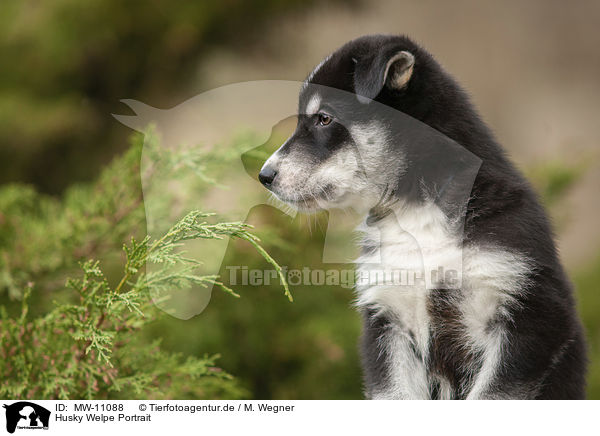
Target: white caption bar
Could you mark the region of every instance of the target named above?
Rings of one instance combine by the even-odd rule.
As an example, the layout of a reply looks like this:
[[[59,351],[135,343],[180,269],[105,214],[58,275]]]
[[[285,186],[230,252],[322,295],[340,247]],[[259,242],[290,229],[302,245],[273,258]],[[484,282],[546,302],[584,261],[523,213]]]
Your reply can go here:
[[[567,402],[552,402],[482,401],[478,402],[354,401],[90,401],[0,400],[5,407],[0,414],[0,434],[29,435],[86,435],[159,434],[175,431],[179,434],[252,434],[285,436],[298,434],[333,435],[413,434],[468,435],[499,435],[542,434],[546,435],[587,434],[598,430],[597,416],[600,411],[599,403],[595,401]],[[45,430],[40,434],[33,430]]]

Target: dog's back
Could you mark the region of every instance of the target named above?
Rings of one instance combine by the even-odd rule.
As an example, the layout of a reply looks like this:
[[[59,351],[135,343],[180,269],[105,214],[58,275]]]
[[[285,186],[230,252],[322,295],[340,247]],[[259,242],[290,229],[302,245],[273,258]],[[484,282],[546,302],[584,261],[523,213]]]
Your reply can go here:
[[[571,286],[559,261],[546,214],[528,183],[508,160],[488,129],[476,114],[466,96],[455,83],[427,53],[405,37],[370,37],[350,44],[371,45],[373,50],[409,51],[415,56],[415,67],[407,87],[400,94],[382,92],[376,99],[417,119],[450,137],[482,160],[467,207],[463,245],[464,288],[453,295],[447,290],[433,290],[427,293],[424,313],[428,316],[428,339],[425,354],[410,349],[419,341],[411,339],[405,348],[397,339],[400,322],[394,320],[396,309],[373,312],[373,302],[364,306],[365,324],[363,354],[368,392],[385,396],[413,396],[394,385],[393,375],[402,365],[393,360],[413,361],[404,376],[415,378],[422,363],[429,398],[585,398],[585,347],[582,330],[576,314]],[[389,362],[381,361],[388,354]]]

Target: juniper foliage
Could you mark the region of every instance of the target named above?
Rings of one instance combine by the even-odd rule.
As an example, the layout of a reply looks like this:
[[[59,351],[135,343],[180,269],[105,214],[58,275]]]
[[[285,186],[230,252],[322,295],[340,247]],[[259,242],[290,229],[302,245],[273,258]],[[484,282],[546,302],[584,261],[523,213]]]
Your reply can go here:
[[[116,398],[236,398],[246,394],[233,377],[215,365],[219,355],[187,356],[162,350],[160,340],[150,341],[140,333],[141,329],[164,314],[157,309],[149,289],[184,289],[192,285],[205,286],[210,283],[235,297],[240,296],[219,281],[217,276],[200,274],[198,262],[177,248],[186,240],[233,238],[247,241],[281,273],[281,268],[260,245],[249,225],[239,222],[217,222],[214,215],[197,211],[188,213],[159,239],[144,238],[142,197],[139,185],[139,162],[143,137],[136,136],[130,151],[110,165],[95,184],[72,187],[61,200],[39,194],[27,186],[12,185],[0,188],[0,292],[4,293],[0,307],[0,397],[13,398],[97,399]],[[115,250],[126,237],[131,241],[123,246],[123,256],[115,256]],[[147,273],[145,267],[149,262],[160,266]],[[287,284],[281,275],[286,296],[292,300]],[[121,264],[121,272],[116,274],[117,264]]]

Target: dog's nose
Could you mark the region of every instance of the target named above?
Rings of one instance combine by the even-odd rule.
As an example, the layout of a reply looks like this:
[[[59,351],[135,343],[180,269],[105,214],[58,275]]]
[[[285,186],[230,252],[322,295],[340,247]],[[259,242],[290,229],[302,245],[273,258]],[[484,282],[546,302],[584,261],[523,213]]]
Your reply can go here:
[[[258,177],[260,182],[266,187],[270,186],[273,182],[277,174],[277,171],[273,169],[273,168],[269,166],[264,166],[261,170]]]

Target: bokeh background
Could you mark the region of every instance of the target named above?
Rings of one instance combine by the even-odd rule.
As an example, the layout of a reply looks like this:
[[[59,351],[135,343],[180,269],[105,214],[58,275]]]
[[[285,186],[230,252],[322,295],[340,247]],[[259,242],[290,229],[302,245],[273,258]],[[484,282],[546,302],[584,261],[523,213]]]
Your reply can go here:
[[[350,39],[368,33],[405,33],[420,43],[466,88],[481,113],[517,165],[530,177],[552,214],[562,258],[576,287],[578,306],[588,333],[591,361],[588,396],[600,400],[600,238],[598,190],[600,186],[600,132],[597,121],[600,110],[600,3],[591,0],[566,3],[556,0],[484,2],[461,0],[455,2],[376,0],[331,1],[263,0],[249,2],[237,0],[178,3],[168,1],[68,0],[3,0],[0,8],[0,185],[27,184],[44,194],[60,200],[71,186],[93,182],[112,159],[126,151],[133,132],[113,119],[110,113],[128,113],[119,100],[129,97],[159,108],[169,108],[210,88],[242,81],[269,79],[302,80],[322,58]],[[234,376],[248,398],[299,399],[331,399],[362,398],[362,389],[356,342],[360,331],[359,317],[352,308],[352,290],[327,287],[293,288],[294,304],[280,297],[279,286],[238,288],[243,298],[234,301],[227,294],[215,294],[209,307],[199,316],[187,322],[164,316],[143,331],[148,338],[162,338],[164,347],[190,355],[220,352],[220,366]],[[282,265],[319,267],[327,216],[290,220],[268,206],[258,206],[248,218],[264,235],[267,248]],[[20,254],[0,247],[5,277],[0,274],[0,303],[10,308],[15,298],[4,285],[9,270],[28,266],[11,260]],[[249,252],[241,243],[230,244],[226,262],[267,269],[263,259]],[[111,257],[99,248],[93,254],[100,258]],[[0,209],[0,226],[5,217]]]

